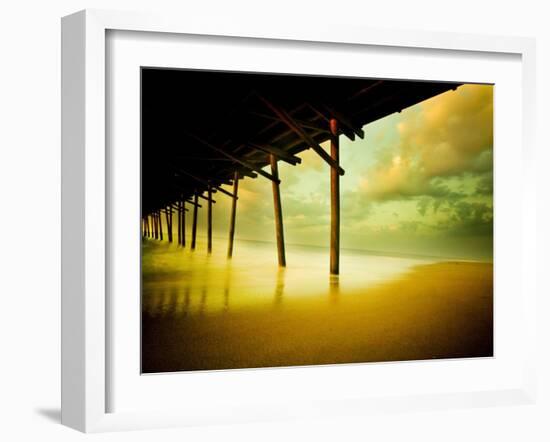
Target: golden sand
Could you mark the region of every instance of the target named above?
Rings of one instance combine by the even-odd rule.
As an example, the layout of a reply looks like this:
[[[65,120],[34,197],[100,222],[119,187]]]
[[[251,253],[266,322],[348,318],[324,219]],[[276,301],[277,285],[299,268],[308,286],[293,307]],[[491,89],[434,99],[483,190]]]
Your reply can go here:
[[[231,300],[239,297],[239,293],[230,293],[231,286],[221,291],[216,299],[218,308],[208,308],[212,295],[199,287],[187,286],[186,290],[159,294],[150,288],[159,281],[146,281],[142,317],[142,369],[144,373],[177,371],[305,365],[493,356],[493,265],[489,263],[455,262],[440,262],[414,266],[392,279],[360,288],[343,289],[338,277],[327,283],[327,290],[315,295],[286,297],[284,276],[275,281],[269,302],[247,302],[232,308]],[[222,281],[224,276],[212,272],[208,278]],[[253,297],[249,292],[246,299]]]

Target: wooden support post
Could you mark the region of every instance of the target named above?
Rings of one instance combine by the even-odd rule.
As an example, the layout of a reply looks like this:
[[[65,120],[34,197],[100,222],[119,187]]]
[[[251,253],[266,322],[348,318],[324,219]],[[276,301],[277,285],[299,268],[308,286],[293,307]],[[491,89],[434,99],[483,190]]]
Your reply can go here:
[[[163,236],[162,223],[161,213],[159,210],[157,213],[159,229],[160,240],[162,241],[163,240]]]
[[[272,185],[274,206],[274,211],[277,245],[279,266],[284,267],[286,266],[283,225],[282,213],[279,184],[278,167],[277,160],[273,154],[269,154],[272,175],[276,178],[276,181],[272,181]]]
[[[181,217],[181,228],[180,232],[181,238],[181,243],[182,247],[185,247],[186,243],[185,234],[186,227],[185,222],[185,210],[186,212],[185,205],[185,201],[181,201],[180,203]]]
[[[169,210],[170,214],[169,218],[170,218],[169,237],[169,241],[172,242],[173,242],[173,217],[174,211],[171,205],[170,206]]]
[[[181,206],[181,201],[178,201],[177,206],[178,228],[177,226],[178,244],[178,245],[182,245],[181,240],[181,220],[182,222],[181,215],[182,211]]]
[[[149,219],[149,215],[146,215],[146,233],[147,237],[150,237],[151,235],[150,223]]]
[[[180,240],[181,224],[180,205],[179,200],[178,203],[176,205],[176,214],[178,218],[178,247],[181,243]]]
[[[157,211],[156,210],[154,214],[155,226],[155,239],[159,240],[160,238],[159,218],[159,215]]]
[[[170,205],[169,204],[168,208],[165,213],[166,215],[168,239],[171,244],[173,242],[172,221],[172,206]]]
[[[210,255],[212,252],[212,202],[213,204],[212,195],[212,187],[209,183],[208,188],[208,211],[207,216],[208,214],[207,223],[207,251]]]
[[[338,169],[335,167],[331,167],[331,229],[330,252],[330,273],[337,276],[339,273],[340,223],[340,198],[339,175]],[[331,157],[336,164],[339,165],[339,148],[338,127],[338,123],[336,119],[331,119],[329,123],[332,136],[330,145],[331,147]]]
[[[233,191],[234,199],[233,197],[232,204],[230,220],[229,238],[228,253],[228,258],[231,258],[233,253],[233,249],[235,229],[236,214],[236,210],[238,195],[238,189],[239,173],[234,171]]]
[[[194,198],[194,206],[193,217],[192,232],[191,249],[194,250],[196,246],[196,235],[197,227],[198,207],[199,207],[198,202],[198,193],[195,193]]]

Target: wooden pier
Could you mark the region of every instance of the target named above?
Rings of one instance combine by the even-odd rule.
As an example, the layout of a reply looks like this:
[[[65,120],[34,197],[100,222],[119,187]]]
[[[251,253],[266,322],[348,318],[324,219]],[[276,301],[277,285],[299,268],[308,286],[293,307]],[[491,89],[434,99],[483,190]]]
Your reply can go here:
[[[213,211],[214,198],[232,198],[227,257],[233,257],[237,219],[238,183],[240,179],[266,179],[272,182],[275,234],[279,267],[286,266],[284,231],[284,209],[281,203],[281,192],[285,191],[278,172],[279,160],[298,167],[302,160],[296,154],[311,148],[326,163],[331,185],[327,191],[330,207],[330,273],[337,276],[340,271],[340,180],[345,172],[340,163],[340,135],[352,140],[365,137],[362,126],[439,94],[459,87],[459,83],[416,81],[382,80],[334,77],[238,73],[142,68],[142,232],[143,238],[174,241],[172,222],[175,213],[177,217],[177,245],[186,248],[185,215],[187,203],[192,206],[191,250],[196,249],[198,214],[203,202],[207,210],[207,252],[212,253]],[[329,153],[320,145],[330,141]],[[227,190],[223,185],[232,185],[232,191]],[[163,216],[167,234],[163,231]]]

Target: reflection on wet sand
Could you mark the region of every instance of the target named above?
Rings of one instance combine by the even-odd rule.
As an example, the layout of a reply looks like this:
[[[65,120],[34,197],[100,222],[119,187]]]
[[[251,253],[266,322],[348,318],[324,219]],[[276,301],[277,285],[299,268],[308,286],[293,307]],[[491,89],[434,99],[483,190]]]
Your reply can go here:
[[[330,275],[329,288],[329,294],[330,300],[332,303],[336,303],[338,301],[339,297],[339,280],[340,276],[338,275]]]
[[[272,245],[239,242],[239,255],[228,261],[221,255],[206,256],[199,251],[191,252],[171,245],[145,241],[143,249],[142,314],[142,364],[144,372],[153,372],[341,363],[492,355],[492,263],[437,262],[433,260],[369,255],[361,252],[342,253],[342,275],[328,277],[326,255],[324,249],[288,247],[288,268],[274,266]]]
[[[285,279],[285,268],[278,268],[275,286],[274,303],[275,305],[279,305],[282,303],[285,284],[284,277]]]

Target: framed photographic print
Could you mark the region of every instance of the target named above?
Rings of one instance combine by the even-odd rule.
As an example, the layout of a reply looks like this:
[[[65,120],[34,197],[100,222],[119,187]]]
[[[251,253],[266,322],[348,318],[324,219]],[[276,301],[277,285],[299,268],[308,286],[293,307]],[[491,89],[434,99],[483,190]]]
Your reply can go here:
[[[533,43],[527,39],[378,31],[335,27],[321,33],[312,28],[274,28],[232,23],[222,27],[205,22],[102,11],[84,11],[63,19],[63,423],[83,431],[172,426],[214,422],[238,422],[293,417],[530,402],[534,393],[532,342],[535,290],[532,284],[534,183],[529,173],[532,158]]]
[[[141,97],[142,315],[141,366],[144,373],[466,357],[493,357],[493,269],[492,265],[493,221],[493,85],[419,81],[145,68],[141,72]]]

